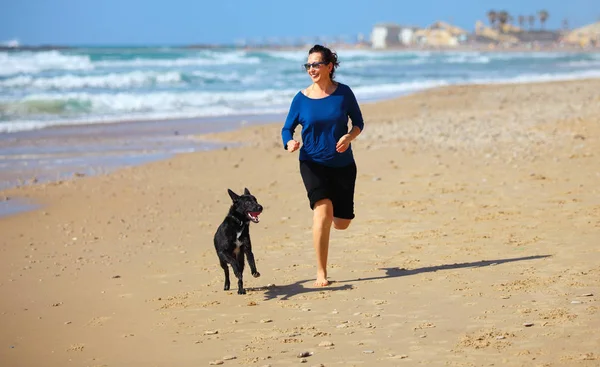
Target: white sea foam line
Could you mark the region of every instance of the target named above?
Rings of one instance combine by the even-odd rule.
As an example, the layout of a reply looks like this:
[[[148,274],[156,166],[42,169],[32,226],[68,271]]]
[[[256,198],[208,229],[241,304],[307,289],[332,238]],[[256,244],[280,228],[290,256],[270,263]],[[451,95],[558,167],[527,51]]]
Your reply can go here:
[[[375,96],[390,96],[396,94],[431,88],[438,86],[452,84],[484,84],[536,82],[568,80],[600,77],[600,71],[592,70],[580,72],[559,74],[535,74],[521,75],[510,78],[497,79],[485,78],[476,79],[463,83],[454,83],[444,80],[427,81],[384,85],[366,86],[354,88],[357,96],[364,98]],[[189,111],[179,112],[157,111],[150,113],[139,113],[134,115],[120,116],[104,116],[68,121],[21,121],[5,122],[0,125],[0,131],[4,132],[33,129],[58,124],[74,124],[122,121],[127,120],[180,118],[208,116],[219,116],[237,113],[244,113],[243,111],[225,107],[207,106],[205,103],[203,110],[193,109]],[[128,112],[140,105],[141,101],[120,101],[121,105],[117,104],[119,95],[107,95],[101,96],[95,95],[95,99],[106,97],[108,101],[112,101],[113,113],[115,105],[123,111]],[[281,96],[282,91],[271,91],[275,94],[279,94],[281,99],[274,98],[270,99],[255,95],[256,101],[261,102],[264,107],[277,104],[286,105],[291,97],[296,91],[289,90],[287,96]],[[151,105],[158,99],[163,102],[170,99],[164,97],[171,95],[167,93],[166,95],[154,95]],[[214,96],[213,104],[217,101],[227,102],[226,95]],[[247,96],[243,97],[237,92],[236,96],[238,102],[249,102]],[[56,97],[60,99],[77,98],[78,94],[69,94]],[[254,108],[257,114],[267,113],[258,105],[246,108]],[[172,99],[167,105],[182,103],[176,99]],[[43,95],[38,95],[37,98],[53,98]],[[135,98],[147,99],[146,94]],[[197,99],[195,95],[190,99]],[[191,107],[198,107],[197,103]],[[276,109],[280,113],[283,109]],[[212,111],[208,107],[213,107]]]
[[[58,51],[46,51],[42,52],[22,52],[16,53],[0,52],[0,76],[6,76],[23,73],[36,73],[47,70],[89,70],[94,68],[88,56],[76,55],[68,55],[62,54]]]
[[[20,105],[35,102],[43,103],[76,101],[80,103],[90,103],[92,111],[97,110],[97,112],[108,111],[132,111],[141,110],[172,109],[176,110],[187,107],[201,107],[236,103],[240,104],[249,103],[255,105],[269,105],[275,102],[286,101],[298,91],[292,90],[271,90],[219,92],[185,92],[181,93],[163,92],[157,92],[144,94],[124,93],[104,93],[94,94],[85,92],[79,93],[37,93],[18,100],[13,97],[0,99],[0,103],[16,104],[15,109]]]
[[[600,60],[581,60],[577,61],[574,61],[566,62],[558,64],[559,67],[567,68],[571,67],[584,68],[600,68]]]
[[[109,60],[94,62],[94,66],[104,68],[140,67],[171,67],[194,66],[214,66],[240,64],[256,64],[260,63],[260,59],[256,57],[243,58],[241,57],[232,57],[227,55],[224,57],[215,59],[197,58],[184,58],[168,60],[146,59],[140,58],[124,61],[111,61]]]
[[[98,67],[105,68],[140,67],[169,67],[192,66],[208,66],[242,64],[260,64],[260,59],[256,57],[249,57],[243,52],[234,51],[228,52],[206,52],[175,59],[146,59],[141,57],[131,60],[107,60],[92,62],[88,55],[78,55],[66,54],[53,50],[54,51],[9,53],[0,51],[0,76],[6,76],[18,74],[33,74],[49,70],[91,70]]]
[[[460,64],[486,64],[490,62],[492,60],[488,57],[479,55],[474,55],[466,56],[460,55],[462,56],[454,56],[447,58],[449,59],[442,60],[442,62]]]
[[[182,73],[175,71],[164,72],[154,71],[134,71],[126,73],[112,73],[101,75],[65,75],[53,77],[37,77],[29,75],[22,75],[2,80],[0,80],[0,87],[7,88],[26,88],[42,90],[54,90],[58,89],[63,90],[89,88],[121,89],[155,85],[175,85],[184,83]],[[212,79],[223,82],[237,82],[243,85],[251,85],[261,80],[261,76],[257,74],[242,76],[237,71],[230,74],[202,71],[194,71],[190,75],[201,79],[199,84],[202,85],[202,80],[208,80]]]
[[[512,77],[500,79],[483,78],[475,79],[466,84],[503,84],[541,82],[564,81],[592,78],[600,78],[600,70],[588,70],[576,72],[556,74],[556,73],[548,74],[523,74]]]
[[[256,82],[260,82],[262,78],[266,73],[262,69],[256,71],[252,74],[248,75],[248,74],[242,76],[239,72],[235,71],[227,74],[217,72],[201,71],[193,71],[190,75],[204,79],[209,79],[216,80],[224,82],[238,82],[241,84],[250,85]]]
[[[505,53],[499,52],[490,52],[485,54],[493,59],[504,60],[527,59],[557,59],[570,56],[578,55],[570,52],[509,52]]]
[[[182,81],[180,72],[149,72],[135,71],[128,73],[113,73],[102,75],[87,75],[83,76],[73,75],[67,75],[52,77],[37,78],[32,76],[19,76],[0,81],[0,87],[13,88],[59,89],[96,88],[106,88],[119,89],[123,88],[150,85],[155,83],[160,84],[176,84]]]

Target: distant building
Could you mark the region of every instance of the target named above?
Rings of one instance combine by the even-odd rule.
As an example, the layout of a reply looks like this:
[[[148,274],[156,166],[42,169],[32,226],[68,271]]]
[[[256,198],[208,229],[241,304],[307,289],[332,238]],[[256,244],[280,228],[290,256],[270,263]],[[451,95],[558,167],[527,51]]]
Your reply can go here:
[[[528,30],[507,24],[493,28],[486,26],[482,21],[477,21],[475,25],[475,36],[474,41],[482,43],[495,44],[500,44],[504,46],[526,45],[530,47],[533,46],[539,46],[552,45],[556,43],[560,40],[560,33],[556,31],[544,30]]]
[[[415,44],[415,32],[419,30],[419,27],[411,26],[402,26],[401,28],[399,38],[400,36],[400,43],[404,46],[409,46]]]
[[[593,46],[600,47],[600,21],[592,24],[574,30],[565,35],[562,40],[565,43],[575,45],[582,47],[588,47]]]
[[[537,31],[524,31],[513,34],[518,38],[521,43],[526,43],[549,44],[553,44],[560,40],[560,33],[555,31],[543,30],[539,30]]]
[[[424,29],[421,29],[415,32],[414,37],[417,44],[425,46],[440,47],[454,47],[467,41],[468,39],[468,32],[465,30],[447,23],[439,21],[434,23],[430,26]]]
[[[393,23],[382,23],[374,26],[371,35],[371,44],[373,48],[381,49],[402,46],[408,46],[414,44],[414,32],[419,28],[412,26],[404,26]]]
[[[374,26],[371,33],[371,42],[372,48],[383,49],[400,45],[400,31],[401,29],[399,25],[391,23],[381,23]]]
[[[516,44],[520,41],[515,35],[501,32],[497,28],[493,28],[486,26],[482,21],[477,21],[475,25],[475,35],[473,38],[474,41],[479,43],[511,45]]]

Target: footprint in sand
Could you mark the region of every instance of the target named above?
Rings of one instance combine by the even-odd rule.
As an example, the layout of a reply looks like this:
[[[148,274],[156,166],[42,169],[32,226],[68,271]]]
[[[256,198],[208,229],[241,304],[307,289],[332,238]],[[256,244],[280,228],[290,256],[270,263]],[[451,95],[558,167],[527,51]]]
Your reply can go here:
[[[92,319],[86,324],[86,326],[91,327],[100,327],[104,325],[111,317],[96,317]]]

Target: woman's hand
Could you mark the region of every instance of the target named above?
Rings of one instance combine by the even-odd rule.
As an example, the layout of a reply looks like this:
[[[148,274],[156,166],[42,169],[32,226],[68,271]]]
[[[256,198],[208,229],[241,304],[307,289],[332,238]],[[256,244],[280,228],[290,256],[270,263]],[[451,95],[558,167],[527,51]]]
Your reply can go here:
[[[299,149],[300,145],[299,141],[291,140],[287,142],[287,149],[290,153],[294,152]]]
[[[338,153],[342,153],[346,151],[348,148],[352,140],[352,136],[349,134],[344,134],[339,140],[336,145],[336,150]]]

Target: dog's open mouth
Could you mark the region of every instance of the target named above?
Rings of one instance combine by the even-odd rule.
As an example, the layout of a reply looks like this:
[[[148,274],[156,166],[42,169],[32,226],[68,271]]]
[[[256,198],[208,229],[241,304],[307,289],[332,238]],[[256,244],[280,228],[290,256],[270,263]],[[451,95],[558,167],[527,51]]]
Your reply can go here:
[[[247,212],[247,215],[252,222],[257,223],[259,222],[259,214],[260,216],[261,212]]]

